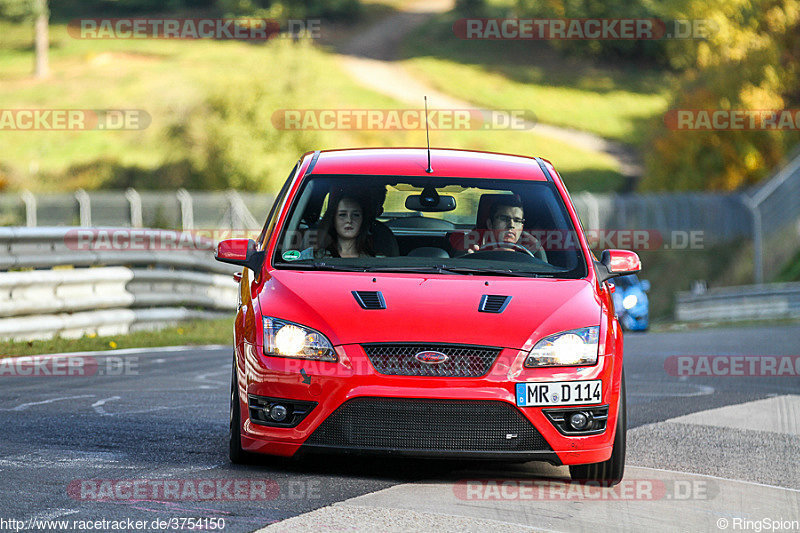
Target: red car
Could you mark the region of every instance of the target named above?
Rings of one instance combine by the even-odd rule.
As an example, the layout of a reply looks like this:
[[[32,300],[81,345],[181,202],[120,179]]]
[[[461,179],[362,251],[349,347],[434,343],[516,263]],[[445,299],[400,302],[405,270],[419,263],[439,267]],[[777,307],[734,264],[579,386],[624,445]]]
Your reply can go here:
[[[598,262],[593,257],[562,179],[549,161],[539,158],[470,151],[435,149],[353,149],[307,153],[299,161],[279,193],[258,240],[234,239],[219,242],[216,259],[243,266],[236,322],[231,394],[230,459],[244,463],[259,454],[293,456],[313,452],[539,461],[569,466],[572,478],[615,483],[623,477],[626,435],[622,332],[615,316],[608,279],[640,270],[639,256],[626,250],[605,250]]]

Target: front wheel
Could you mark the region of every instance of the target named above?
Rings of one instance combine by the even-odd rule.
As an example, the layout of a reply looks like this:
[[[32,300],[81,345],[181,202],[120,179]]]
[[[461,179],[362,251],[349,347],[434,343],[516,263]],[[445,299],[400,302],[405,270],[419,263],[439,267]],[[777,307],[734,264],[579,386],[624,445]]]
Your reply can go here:
[[[247,464],[253,461],[253,454],[243,450],[241,444],[241,423],[240,404],[237,380],[236,365],[236,358],[234,354],[232,373],[230,400],[230,417],[229,440],[229,451],[228,453],[230,461],[235,464]]]
[[[603,462],[583,465],[570,465],[569,469],[573,481],[596,481],[606,486],[612,486],[618,484],[624,476],[627,425],[626,420],[626,394],[624,370],[623,371],[621,381],[619,407],[616,430],[612,454],[609,460]]]

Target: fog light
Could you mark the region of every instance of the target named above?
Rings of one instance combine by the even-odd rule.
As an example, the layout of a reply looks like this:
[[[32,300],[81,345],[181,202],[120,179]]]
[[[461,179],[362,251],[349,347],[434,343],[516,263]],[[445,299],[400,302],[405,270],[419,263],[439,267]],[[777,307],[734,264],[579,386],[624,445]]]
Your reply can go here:
[[[286,419],[288,413],[286,407],[282,405],[278,404],[272,407],[270,411],[270,418],[277,422],[281,422]]]
[[[590,420],[586,413],[581,412],[577,412],[570,415],[569,419],[569,423],[572,428],[576,430],[581,430],[585,429],[588,425]]]

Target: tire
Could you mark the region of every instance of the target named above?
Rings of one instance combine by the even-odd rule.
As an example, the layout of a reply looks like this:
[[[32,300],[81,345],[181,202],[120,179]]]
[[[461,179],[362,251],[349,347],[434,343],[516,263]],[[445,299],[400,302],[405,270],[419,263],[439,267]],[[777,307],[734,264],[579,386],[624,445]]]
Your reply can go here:
[[[228,453],[230,461],[235,464],[248,464],[254,461],[254,455],[243,450],[241,444],[241,425],[240,402],[237,383],[236,364],[235,355],[233,361],[230,400],[230,415],[229,438],[229,449]]]
[[[622,372],[619,411],[612,454],[609,460],[599,463],[580,465],[570,465],[569,470],[573,481],[595,481],[605,486],[612,486],[618,484],[622,479],[624,474],[626,447],[627,420],[626,413],[626,394],[624,370]]]

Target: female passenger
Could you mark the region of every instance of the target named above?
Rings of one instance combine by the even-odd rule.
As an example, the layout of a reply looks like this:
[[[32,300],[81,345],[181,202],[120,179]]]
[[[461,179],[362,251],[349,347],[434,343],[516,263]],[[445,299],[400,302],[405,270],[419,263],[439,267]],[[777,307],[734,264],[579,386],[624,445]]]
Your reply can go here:
[[[314,252],[315,258],[330,257],[352,258],[374,256],[373,244],[369,229],[374,218],[371,212],[370,203],[356,194],[336,189],[331,195],[329,199],[328,207],[320,222],[318,229],[319,240]]]

